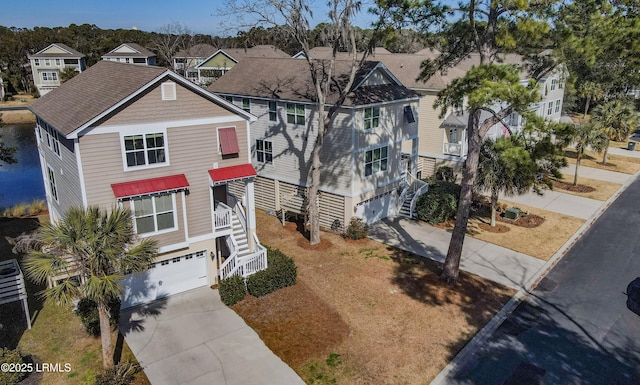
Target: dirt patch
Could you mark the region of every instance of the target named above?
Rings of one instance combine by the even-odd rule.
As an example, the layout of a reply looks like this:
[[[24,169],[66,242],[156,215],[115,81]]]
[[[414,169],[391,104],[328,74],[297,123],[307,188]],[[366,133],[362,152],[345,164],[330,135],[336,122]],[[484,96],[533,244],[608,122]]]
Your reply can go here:
[[[422,385],[429,382],[488,320],[498,311],[515,291],[462,272],[457,284],[447,284],[440,280],[441,265],[386,246],[370,239],[355,243],[346,241],[336,234],[323,233],[322,238],[331,242],[331,247],[324,250],[307,250],[299,245],[303,235],[277,225],[276,218],[257,210],[257,230],[262,243],[280,249],[294,259],[298,269],[298,285],[275,293],[277,299],[269,296],[253,299],[242,310],[242,318],[259,320],[270,335],[267,339],[258,331],[269,347],[275,351],[285,349],[285,361],[298,363],[307,358],[306,364],[292,366],[308,383],[363,384],[395,384]],[[307,339],[309,344],[295,341],[278,348],[280,339],[291,341]],[[325,317],[315,316],[316,308],[326,306]],[[345,338],[342,322],[349,328]],[[316,379],[322,375],[325,383]],[[317,334],[316,329],[326,331]]]
[[[589,186],[580,184],[574,185],[571,183],[560,181],[553,180],[552,182],[553,188],[561,189],[572,192],[583,193],[589,193],[597,190],[593,187]]]
[[[290,366],[299,367],[314,357],[323,357],[329,354],[332,348],[343,342],[349,336],[349,328],[337,312],[303,283],[299,282],[292,287],[288,287],[260,298],[250,297],[232,307],[260,336],[269,347]]]
[[[505,233],[509,231],[509,227],[503,225],[497,224],[495,226],[491,226],[490,224],[485,223],[481,223],[477,226],[481,229],[488,232],[497,233]]]

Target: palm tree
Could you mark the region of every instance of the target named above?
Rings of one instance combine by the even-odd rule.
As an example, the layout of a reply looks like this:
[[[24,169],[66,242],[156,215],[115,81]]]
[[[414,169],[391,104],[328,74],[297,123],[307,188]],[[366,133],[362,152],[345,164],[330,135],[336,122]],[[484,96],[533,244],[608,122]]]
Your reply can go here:
[[[57,284],[43,291],[43,297],[60,305],[67,305],[75,300],[85,298],[93,300],[97,305],[99,315],[104,369],[108,369],[114,366],[108,303],[122,294],[122,287],[120,283],[125,274],[146,270],[158,252],[156,242],[148,238],[137,241],[132,225],[131,213],[128,209],[114,208],[109,213],[95,206],[85,208],[70,208],[59,223],[42,226],[36,235],[37,248],[31,251],[26,258],[25,269],[29,277],[37,283]]]
[[[608,142],[607,137],[604,132],[591,122],[587,122],[583,121],[583,122],[572,127],[567,125],[561,134],[561,139],[564,145],[574,144],[576,151],[576,161],[573,185],[577,185],[579,172],[580,163],[586,149],[590,148],[598,153],[602,152]]]
[[[496,215],[499,193],[509,196],[525,194],[536,183],[538,166],[525,147],[523,141],[516,136],[502,137],[495,142],[491,139],[485,140],[482,144],[476,184],[476,190],[489,192],[491,201],[491,226],[496,226]]]
[[[603,159],[602,163],[606,165],[608,152],[609,140],[620,141],[626,140],[630,133],[639,123],[638,116],[632,104],[616,99],[599,106],[595,108],[591,119],[597,127],[604,132],[607,137],[606,143],[604,149]]]
[[[585,107],[583,119],[586,119],[587,117],[591,102],[596,102],[603,98],[605,94],[605,90],[603,88],[601,84],[594,82],[590,81],[586,81],[578,87],[578,96],[585,98]]]

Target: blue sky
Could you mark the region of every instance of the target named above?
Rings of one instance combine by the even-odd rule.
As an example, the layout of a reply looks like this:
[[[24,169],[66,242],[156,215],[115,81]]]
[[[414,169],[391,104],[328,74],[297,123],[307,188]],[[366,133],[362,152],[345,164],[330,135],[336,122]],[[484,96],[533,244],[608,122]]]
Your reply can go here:
[[[186,26],[195,33],[211,34],[224,36],[230,34],[235,35],[235,31],[228,31],[221,26],[223,18],[216,16],[227,1],[223,0],[190,0],[186,1],[166,0],[87,0],[83,1],[73,0],[3,0],[0,15],[0,25],[32,28],[36,26],[52,27],[73,24],[94,24],[103,29],[128,29],[134,27],[147,31],[158,31],[161,27],[170,23],[179,22]],[[325,0],[311,0],[313,5],[315,21],[320,22],[326,18]],[[361,15],[356,24],[366,28],[373,19],[366,11],[371,4],[364,4]]]

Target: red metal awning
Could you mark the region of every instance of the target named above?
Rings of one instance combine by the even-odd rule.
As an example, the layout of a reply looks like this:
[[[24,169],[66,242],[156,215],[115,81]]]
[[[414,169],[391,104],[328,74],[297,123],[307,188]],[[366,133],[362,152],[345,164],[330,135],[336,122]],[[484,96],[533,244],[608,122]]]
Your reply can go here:
[[[113,184],[111,186],[113,191],[117,199],[129,197],[175,190],[183,189],[189,186],[186,176],[183,174],[169,176],[121,183]]]
[[[251,164],[242,164],[242,165],[213,169],[208,171],[209,174],[214,184],[229,181],[247,178],[251,177],[255,177],[257,174],[255,170]]]
[[[218,134],[220,142],[221,151],[222,155],[235,154],[239,153],[239,147],[235,127],[229,127],[227,128],[221,128],[218,130]]]

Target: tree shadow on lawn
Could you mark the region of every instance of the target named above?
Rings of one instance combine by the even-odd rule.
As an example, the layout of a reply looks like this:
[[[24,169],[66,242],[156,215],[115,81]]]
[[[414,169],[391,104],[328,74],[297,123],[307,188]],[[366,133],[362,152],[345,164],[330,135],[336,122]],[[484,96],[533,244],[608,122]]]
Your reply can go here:
[[[37,218],[0,218],[0,261],[4,261],[13,259],[17,259],[24,276],[24,254],[13,254],[11,240],[24,233],[29,233],[39,228],[40,224]],[[22,307],[22,301],[17,301],[11,303],[0,305],[0,347],[15,349],[23,334],[27,329],[27,325],[23,308]],[[30,279],[25,276],[24,279],[28,297],[27,300],[32,324],[36,323],[38,316],[44,305],[44,301],[38,294],[47,286],[34,284]]]

